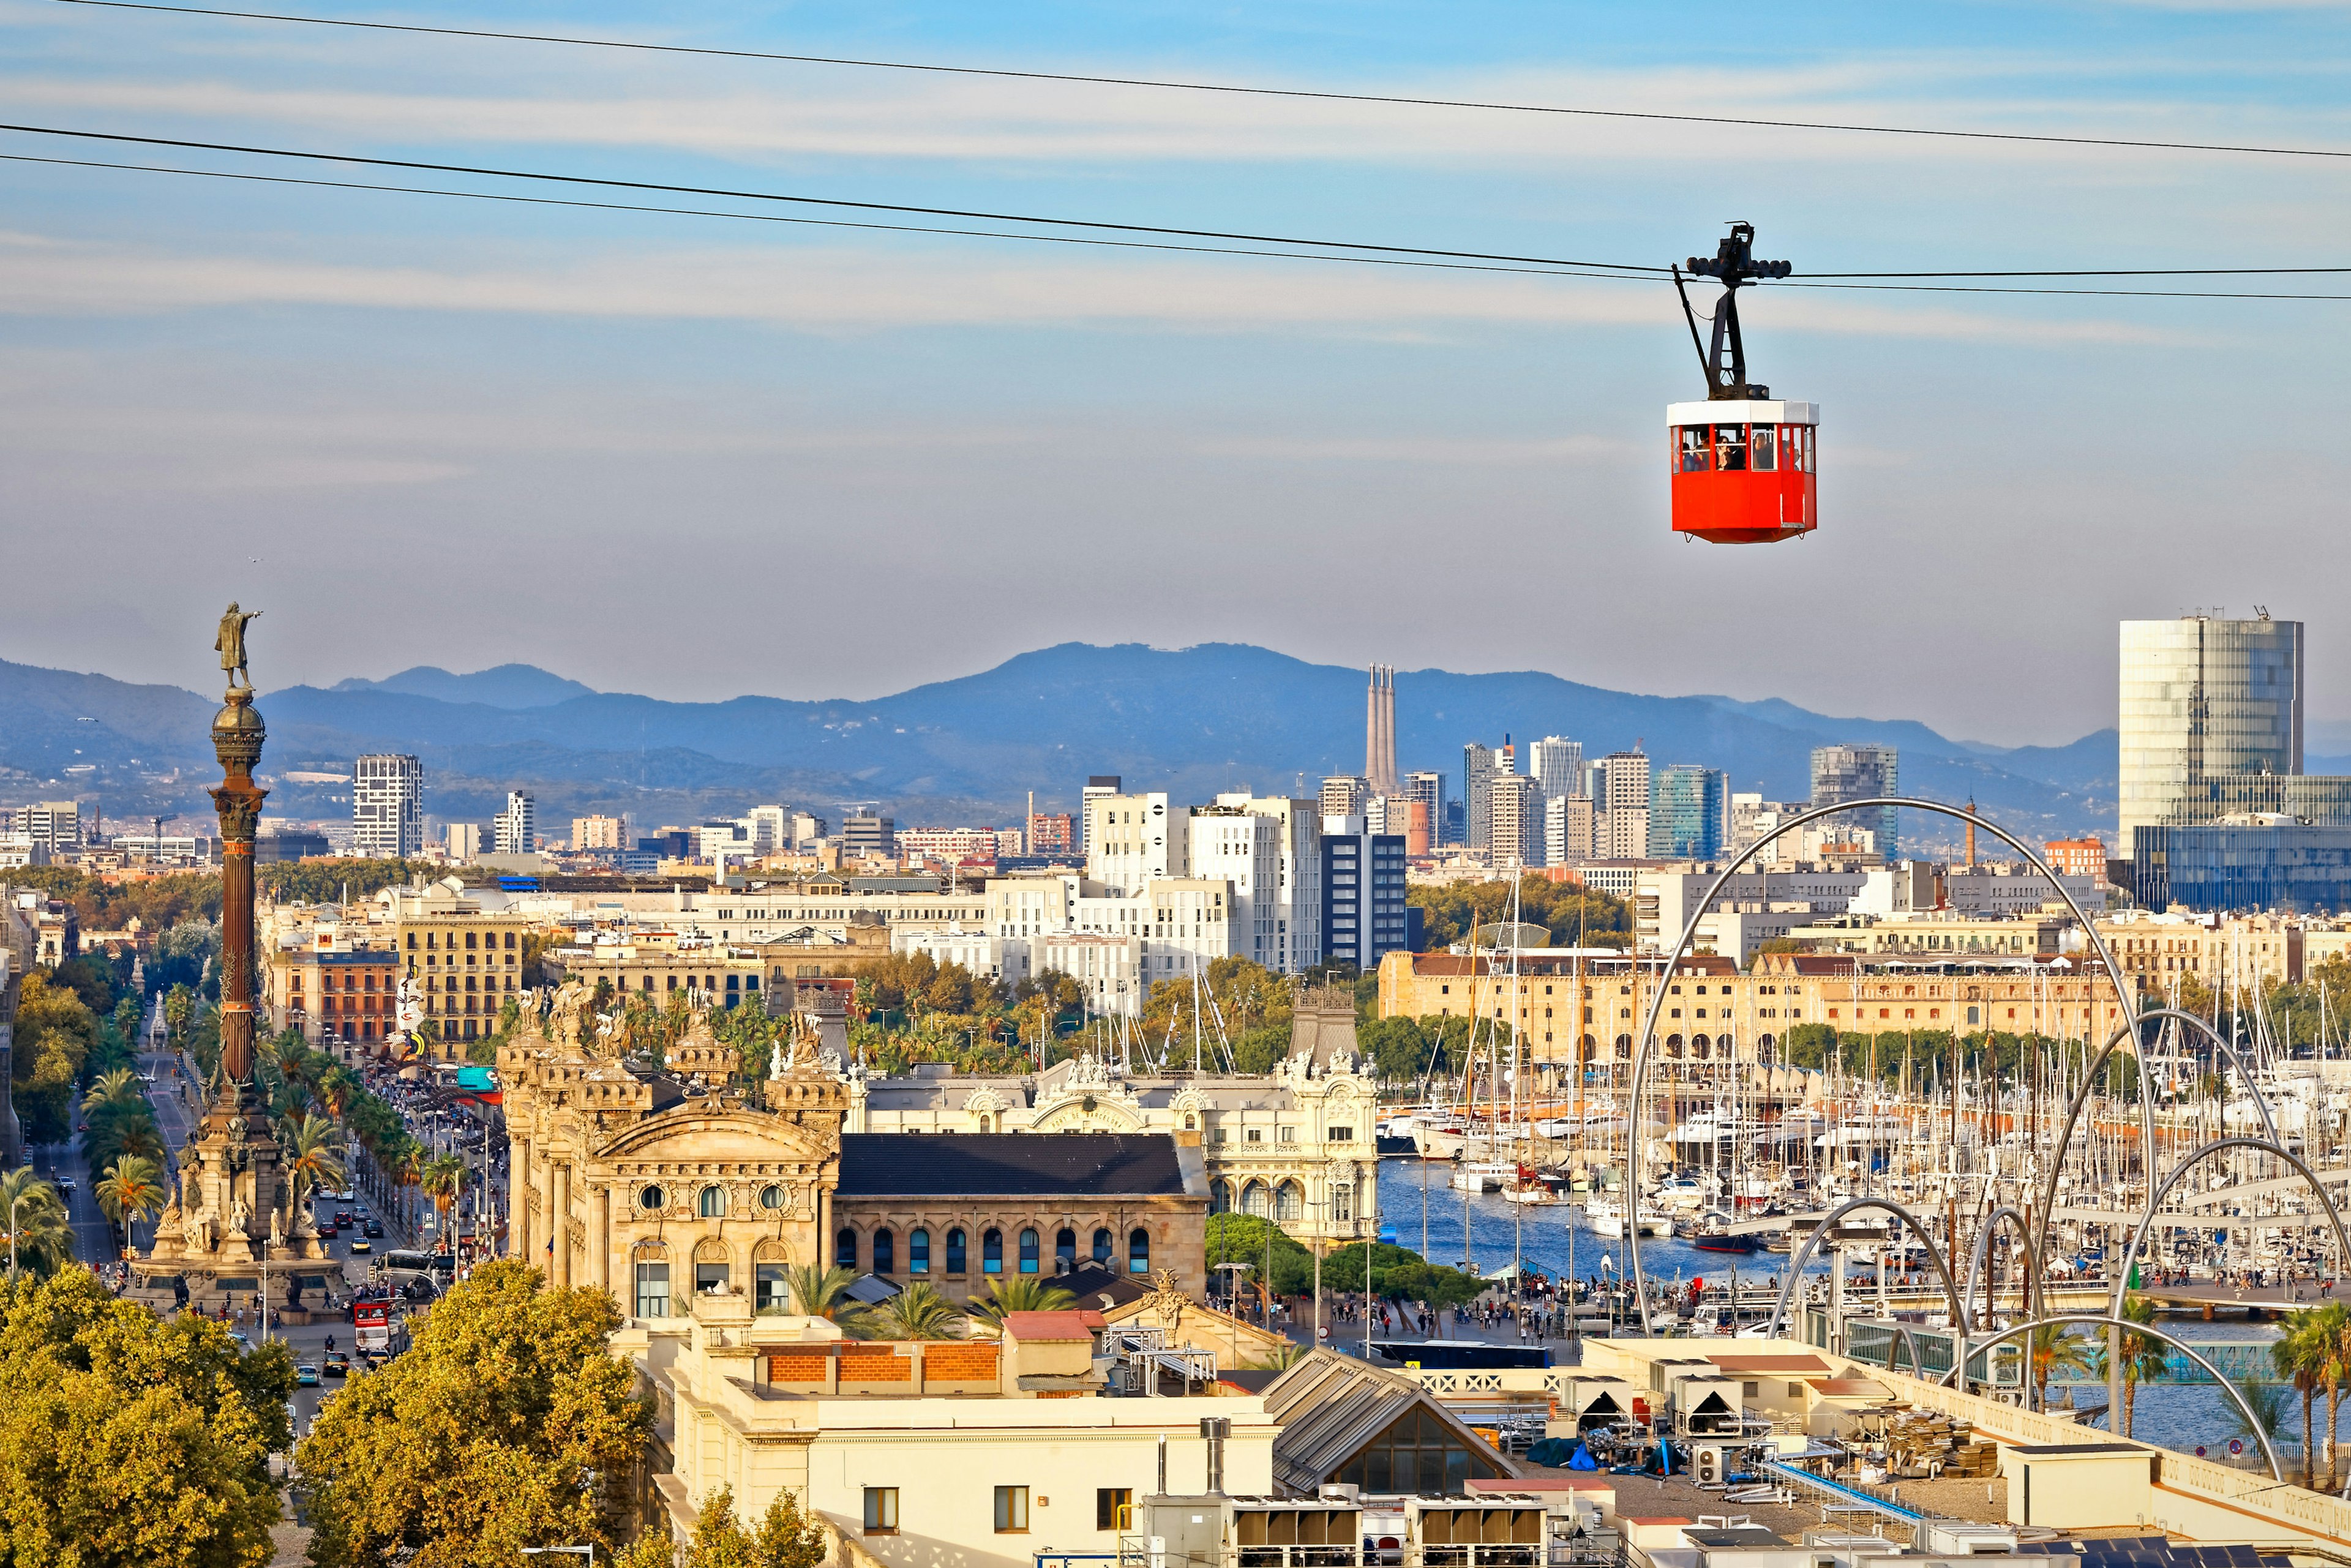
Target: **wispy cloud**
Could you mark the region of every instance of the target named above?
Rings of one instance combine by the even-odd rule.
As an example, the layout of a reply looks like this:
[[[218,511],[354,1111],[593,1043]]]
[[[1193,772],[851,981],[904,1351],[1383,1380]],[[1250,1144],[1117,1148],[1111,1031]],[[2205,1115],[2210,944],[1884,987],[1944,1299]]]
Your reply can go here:
[[[927,254],[805,247],[605,251],[586,260],[551,254],[540,266],[396,266],[267,256],[175,254],[24,234],[0,234],[0,313],[120,316],[198,308],[286,306],[524,315],[744,321],[821,332],[933,326],[1061,326],[1219,331],[1270,329],[1394,335],[1400,326],[1671,326],[1678,308],[1666,287],[1457,274],[1374,273],[1331,262],[1003,259],[982,240]],[[2008,342],[2040,346],[2181,343],[2181,334],[2115,319],[2030,318],[1933,305],[1903,307],[1789,293],[1774,299],[1777,329],[1836,335]]]

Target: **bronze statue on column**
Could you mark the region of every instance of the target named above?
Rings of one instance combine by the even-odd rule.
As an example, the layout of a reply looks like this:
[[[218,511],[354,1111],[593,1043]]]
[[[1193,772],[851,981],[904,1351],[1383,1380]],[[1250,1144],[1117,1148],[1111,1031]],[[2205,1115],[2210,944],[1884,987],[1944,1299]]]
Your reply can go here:
[[[246,667],[246,625],[261,612],[245,612],[233,601],[221,620],[215,648],[230,684],[212,727],[213,747],[225,772],[224,783],[211,791],[220,822],[224,874],[221,995],[221,1077],[225,1101],[240,1106],[253,1075],[256,1036],[255,998],[255,850],[258,819],[266,792],[251,777],[266,737],[265,723],[255,706]]]

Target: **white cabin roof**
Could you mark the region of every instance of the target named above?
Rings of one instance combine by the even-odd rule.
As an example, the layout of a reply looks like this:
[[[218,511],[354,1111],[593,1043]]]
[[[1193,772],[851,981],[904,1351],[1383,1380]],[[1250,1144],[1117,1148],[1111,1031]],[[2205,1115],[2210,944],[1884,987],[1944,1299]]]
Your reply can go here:
[[[1676,426],[1734,423],[1819,424],[1818,404],[1802,402],[1742,400],[1687,402],[1668,404],[1667,425]]]

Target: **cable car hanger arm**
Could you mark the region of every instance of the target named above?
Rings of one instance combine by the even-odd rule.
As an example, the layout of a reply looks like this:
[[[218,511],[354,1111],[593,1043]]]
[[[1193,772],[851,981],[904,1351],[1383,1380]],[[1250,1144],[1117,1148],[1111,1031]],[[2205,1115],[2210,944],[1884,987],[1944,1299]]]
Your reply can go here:
[[[1703,372],[1711,383],[1711,371],[1705,347],[1699,336],[1695,312],[1689,301],[1681,267],[1677,264],[1672,269],[1673,279],[1684,310],[1693,347]]]

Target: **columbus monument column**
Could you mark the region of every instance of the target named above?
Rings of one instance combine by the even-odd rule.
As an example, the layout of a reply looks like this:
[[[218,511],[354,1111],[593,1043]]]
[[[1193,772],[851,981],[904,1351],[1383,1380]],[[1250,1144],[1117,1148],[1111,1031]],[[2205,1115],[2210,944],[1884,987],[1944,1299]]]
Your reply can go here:
[[[298,1304],[302,1272],[319,1274],[328,1255],[306,1208],[296,1208],[266,1101],[256,1084],[255,847],[259,816],[266,792],[252,778],[267,736],[247,675],[245,627],[256,615],[231,603],[221,621],[214,648],[229,685],[210,732],[224,781],[211,791],[220,823],[224,883],[220,967],[220,1062],[208,1088],[209,1104],[180,1155],[179,1176],[147,1255],[133,1260],[133,1293],[159,1307],[182,1300],[209,1307],[226,1295],[244,1299],[261,1290],[266,1264],[272,1312],[284,1312]]]

